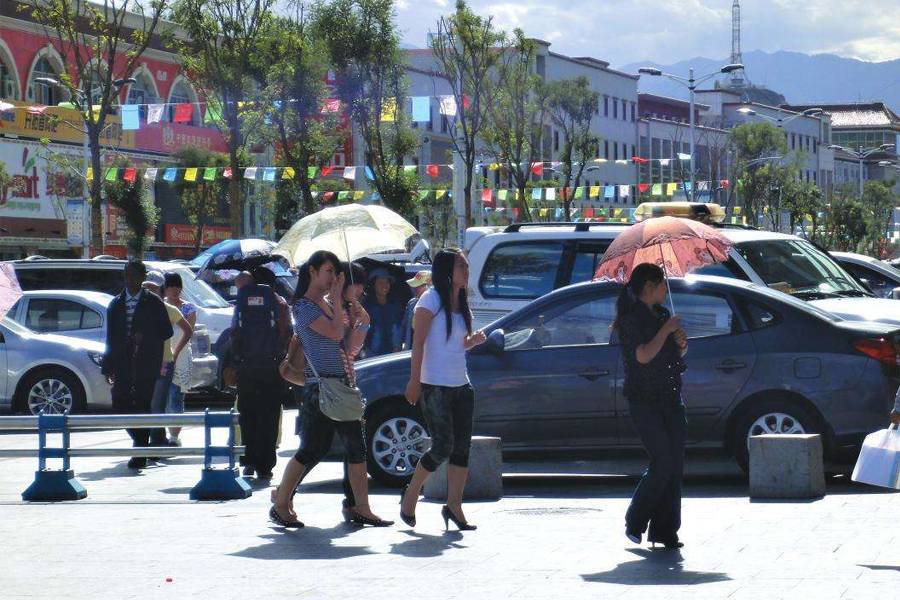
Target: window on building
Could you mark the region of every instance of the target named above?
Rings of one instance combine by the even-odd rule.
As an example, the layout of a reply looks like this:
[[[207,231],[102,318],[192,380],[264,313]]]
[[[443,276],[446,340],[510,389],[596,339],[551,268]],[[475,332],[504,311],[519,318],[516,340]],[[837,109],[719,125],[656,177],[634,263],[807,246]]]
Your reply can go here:
[[[618,160],[618,144],[617,142],[613,142],[613,153],[614,157],[613,158],[614,160]]]
[[[635,145],[632,145],[631,148],[631,155],[632,157],[637,156],[636,152],[636,148]],[[628,158],[627,156],[626,158]]]
[[[627,100],[623,99],[622,102],[622,117],[623,121],[627,121],[628,120],[627,111],[628,104]]]
[[[536,69],[537,75],[541,77],[542,79],[546,77],[546,58],[542,55],[538,55],[536,58]]]
[[[60,91],[56,86],[35,82],[35,79],[42,78],[48,78],[57,79],[58,75],[57,71],[46,57],[42,57],[35,65],[30,86],[31,90],[31,99],[37,104],[47,106],[53,106],[62,101]]]
[[[796,149],[796,134],[792,133],[791,134],[791,150]]]
[[[434,127],[433,116],[433,111],[431,107],[429,107],[429,119],[427,122],[426,129],[429,131],[433,131]]]
[[[635,122],[636,120],[636,105],[632,101],[631,106],[631,122]]]
[[[609,141],[605,139],[604,144],[604,158],[608,160],[610,156],[609,147]]]
[[[604,117],[608,117],[609,115],[609,97],[604,95],[603,100],[604,113]]]
[[[553,147],[554,151],[559,151],[559,133],[558,131],[554,131],[553,136]]]
[[[147,104],[157,103],[158,100],[153,93],[152,89],[148,84],[144,76],[139,75],[134,83],[129,86],[126,104],[139,104],[139,114],[142,119],[146,119],[147,108]]]
[[[16,82],[12,70],[4,61],[2,57],[0,57],[0,98],[17,99]]]
[[[169,102],[172,103],[168,106],[169,120],[174,122],[175,111],[176,107],[175,104],[184,103],[195,103],[193,90],[189,87],[187,83],[183,81],[178,81],[175,85],[172,91]],[[195,106],[192,106],[191,119],[187,124],[190,125],[197,125],[197,111]]]
[[[448,132],[450,128],[449,125],[449,121],[447,115],[441,115],[441,132],[444,133]]]
[[[612,102],[613,114],[612,118],[614,119],[618,119],[618,99],[613,97]]]

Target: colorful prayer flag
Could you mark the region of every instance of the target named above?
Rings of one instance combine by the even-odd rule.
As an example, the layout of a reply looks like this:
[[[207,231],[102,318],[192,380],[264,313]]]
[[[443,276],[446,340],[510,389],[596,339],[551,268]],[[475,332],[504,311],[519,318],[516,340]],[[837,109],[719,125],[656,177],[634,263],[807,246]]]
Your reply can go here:
[[[307,168],[307,179],[314,179],[316,175],[317,168],[313,166],[311,166]]]
[[[163,179],[168,182],[175,182],[177,172],[175,168],[165,168]]]
[[[192,168],[185,168],[184,181],[192,182],[196,181],[198,173],[198,168]]]
[[[164,105],[162,104],[149,104],[148,107],[147,122],[148,124],[157,123],[161,121]]]
[[[674,194],[677,188],[677,184],[675,183],[670,183],[672,182],[666,184],[666,195],[669,196],[675,195]]]
[[[643,194],[644,193],[651,188],[649,183],[640,183],[639,185],[638,183],[638,188],[639,192]]]
[[[265,167],[263,170],[263,180],[271,182],[275,181],[276,171],[276,167]]]
[[[362,199],[364,195],[364,191],[360,190],[358,190],[353,192],[353,197],[354,201],[358,201]]]
[[[368,180],[373,181],[374,181],[374,174],[371,168],[372,167],[366,166],[365,169],[365,175]]]
[[[118,176],[118,168],[108,168],[106,172],[105,180],[111,182],[117,181]]]
[[[533,188],[532,193],[532,199],[535,200],[541,200],[542,194],[542,188]]]
[[[203,120],[204,124],[214,124],[222,121],[221,107],[216,103],[208,102],[206,108]]]
[[[137,171],[136,168],[125,168],[124,171],[123,180],[127,182],[132,183],[136,180],[136,175]]]
[[[531,162],[531,171],[535,176],[542,177],[544,168],[543,162]]]
[[[146,181],[155,181],[158,173],[158,168],[148,168],[145,170],[144,179]]]
[[[660,183],[654,183],[653,185],[652,183],[651,195],[659,196],[663,194],[662,188],[662,184]]]
[[[439,169],[438,165],[434,164],[430,164],[426,166],[426,174],[433,178],[437,178],[439,174]]]
[[[546,188],[545,193],[545,198],[547,201],[551,201],[556,199],[556,188]]]
[[[329,98],[324,100],[322,109],[321,110],[321,114],[336,113],[340,112],[341,106],[340,100],[335,98]]]
[[[397,104],[395,98],[385,98],[382,103],[381,118],[381,122],[392,122],[396,120]]]
[[[48,107],[40,105],[36,105],[32,106],[28,106],[25,111],[29,114],[40,115],[46,111]]]
[[[457,115],[457,104],[454,96],[450,95],[445,95],[443,96],[439,96],[440,110],[440,114],[449,117]]]
[[[293,167],[284,167],[282,173],[282,180],[289,180],[293,179],[295,175],[295,171]]]
[[[333,171],[334,167],[326,165],[321,166],[321,175],[324,177],[328,176],[332,171]]]
[[[589,197],[592,198],[598,198],[600,194],[600,186],[590,186],[589,189]]]
[[[604,187],[604,198],[606,199],[610,199],[614,198],[614,196],[615,186],[611,185],[607,185],[605,186]]]
[[[622,198],[626,198],[630,196],[630,185],[619,185],[619,196]]]
[[[430,96],[416,96],[412,98],[412,121],[417,122],[427,122],[431,120]]]
[[[405,165],[403,168],[404,173],[414,173],[417,171],[418,167],[415,165]]]
[[[121,122],[123,130],[135,130],[139,129],[139,105],[123,105],[121,108]]]
[[[507,200],[508,193],[508,189],[502,189],[497,191],[497,199],[502,202]]]
[[[257,167],[246,167],[244,170],[244,179],[253,180],[256,178],[257,172]]]
[[[225,167],[223,173],[223,177],[227,179],[232,179],[233,175],[233,172],[231,167]]]
[[[355,181],[356,175],[356,167],[354,166],[344,167],[342,176],[343,178],[351,181]]]
[[[92,167],[88,167],[86,171],[86,178],[89,182],[93,180],[93,169]]]
[[[176,123],[189,123],[191,120],[193,109],[193,105],[189,103],[178,103],[176,106],[173,121]]]
[[[216,173],[217,169],[214,167],[207,167],[204,171],[203,179],[206,181],[214,181],[216,177]]]

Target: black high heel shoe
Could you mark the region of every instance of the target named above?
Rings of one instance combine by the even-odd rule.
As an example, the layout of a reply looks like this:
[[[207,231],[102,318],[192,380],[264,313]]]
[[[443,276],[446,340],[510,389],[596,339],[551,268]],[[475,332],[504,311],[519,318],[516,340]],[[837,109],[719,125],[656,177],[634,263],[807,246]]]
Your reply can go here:
[[[449,522],[451,519],[459,531],[473,531],[477,529],[476,525],[471,524],[456,517],[447,505],[443,505],[441,513],[445,524],[445,531],[449,529]]]
[[[662,544],[666,550],[676,550],[684,547],[684,543],[681,542],[676,539],[667,541],[648,539],[651,544],[651,548],[655,548],[656,544]]]
[[[278,512],[274,505],[270,508],[269,515],[270,521],[282,527],[299,529],[304,527],[304,523],[298,520],[289,521],[283,518]]]
[[[359,514],[349,505],[349,501],[345,498],[342,502],[342,514],[344,521],[350,523],[350,522],[361,525],[367,525],[375,527],[388,527],[393,525],[395,521],[390,521],[379,518],[372,518],[363,516]]]
[[[415,527],[416,523],[416,515],[408,515],[403,512],[402,506],[405,495],[408,488],[410,484],[407,484],[402,487],[400,497],[400,502],[401,506],[400,513],[401,520],[409,527]]]

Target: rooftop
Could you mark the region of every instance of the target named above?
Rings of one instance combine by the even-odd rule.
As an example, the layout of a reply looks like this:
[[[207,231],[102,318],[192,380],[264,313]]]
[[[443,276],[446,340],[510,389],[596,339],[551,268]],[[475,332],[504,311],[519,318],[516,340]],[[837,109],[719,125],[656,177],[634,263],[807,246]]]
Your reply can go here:
[[[900,117],[882,102],[872,102],[870,103],[822,104],[798,105],[781,105],[784,109],[799,111],[815,107],[822,108],[824,112],[830,115],[833,129],[850,128],[863,128],[886,127],[900,130]]]
[[[643,101],[660,103],[685,109],[689,109],[690,105],[689,101],[676,98],[649,93],[641,92],[638,95],[639,102]],[[711,106],[701,103],[695,102],[695,108],[701,110],[709,110]]]

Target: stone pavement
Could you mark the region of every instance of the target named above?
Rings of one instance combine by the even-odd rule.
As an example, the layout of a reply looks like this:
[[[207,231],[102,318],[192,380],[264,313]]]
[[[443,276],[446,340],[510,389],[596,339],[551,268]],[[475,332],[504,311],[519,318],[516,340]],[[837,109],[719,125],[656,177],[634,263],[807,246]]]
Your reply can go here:
[[[444,533],[439,504],[422,501],[417,512],[419,525],[414,531],[401,524],[389,529],[357,528],[340,522],[340,464],[324,463],[309,477],[295,503],[306,528],[285,533],[266,522],[270,490],[256,484],[253,497],[242,501],[199,503],[188,501],[188,491],[199,479],[200,459],[173,459],[135,475],[126,470],[124,459],[74,459],[73,468],[90,495],[83,501],[54,504],[23,504],[19,495],[32,479],[37,459],[0,459],[0,537],[3,541],[0,599],[41,598],[109,599],[352,598],[478,599],[739,598],[863,599],[900,597],[900,496],[832,479],[826,498],[807,502],[749,502],[744,481],[734,477],[695,476],[686,482],[681,552],[654,551],[628,543],[623,534],[623,517],[634,482],[632,478],[576,476],[534,477],[519,475],[505,478],[506,496],[500,501],[467,504],[467,516],[480,527],[477,532]],[[73,433],[73,446],[125,444],[123,431]],[[375,486],[371,505],[383,517],[398,518],[397,491]],[[32,447],[36,436],[0,435],[0,447]],[[287,413],[280,467],[292,453],[295,439],[288,430],[293,418]],[[186,430],[187,444],[200,444],[202,429]]]

